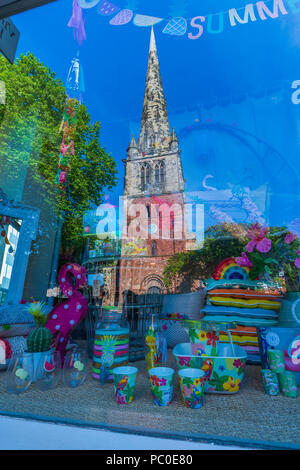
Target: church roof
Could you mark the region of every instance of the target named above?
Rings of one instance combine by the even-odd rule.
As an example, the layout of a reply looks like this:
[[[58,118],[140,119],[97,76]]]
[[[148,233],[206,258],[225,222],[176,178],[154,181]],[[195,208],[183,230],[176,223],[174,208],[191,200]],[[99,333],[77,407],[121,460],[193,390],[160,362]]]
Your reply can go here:
[[[148,150],[158,146],[159,148],[169,145],[170,136],[170,128],[168,119],[166,101],[164,95],[161,78],[154,31],[152,26],[150,41],[146,82],[143,107],[140,136],[138,142],[141,150]]]

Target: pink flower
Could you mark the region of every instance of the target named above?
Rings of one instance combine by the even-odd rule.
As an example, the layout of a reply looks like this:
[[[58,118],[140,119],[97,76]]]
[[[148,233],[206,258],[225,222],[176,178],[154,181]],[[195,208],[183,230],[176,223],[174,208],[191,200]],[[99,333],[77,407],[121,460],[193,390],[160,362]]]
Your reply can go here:
[[[165,386],[166,384],[167,383],[165,378],[161,378],[160,380],[160,384],[161,386]]]
[[[294,262],[296,267],[299,269],[300,269],[300,257],[299,257],[297,258],[296,258]],[[300,255],[300,247],[297,252],[298,255]]]
[[[168,328],[166,324],[163,324],[162,328],[165,332]]]
[[[287,244],[291,244],[296,238],[297,240],[297,235],[291,232],[287,233],[284,239],[284,242]]]
[[[271,240],[267,239],[266,236],[269,231],[270,230],[266,227],[262,227],[257,223],[249,227],[247,234],[251,241],[247,244],[246,249],[249,253],[252,253],[255,247],[259,252],[263,253],[267,253],[271,248]]]
[[[239,266],[243,267],[247,267],[251,268],[253,266],[251,262],[245,252],[242,252],[241,257],[236,257],[236,262]]]

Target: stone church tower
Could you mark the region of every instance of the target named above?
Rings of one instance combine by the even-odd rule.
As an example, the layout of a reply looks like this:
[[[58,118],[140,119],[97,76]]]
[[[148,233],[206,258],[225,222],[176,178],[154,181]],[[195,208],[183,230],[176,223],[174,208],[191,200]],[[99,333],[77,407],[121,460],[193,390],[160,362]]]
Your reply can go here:
[[[127,158],[123,161],[125,165],[124,198],[124,211],[127,215],[123,228],[122,241],[122,255],[120,269],[120,293],[129,289],[136,293],[147,292],[164,291],[164,285],[162,276],[166,262],[174,253],[186,250],[187,232],[184,207],[184,180],[178,140],[174,129],[170,132],[166,102],[163,91],[154,33],[152,27],[151,34],[146,82],[140,133],[138,140],[133,136],[127,150]],[[134,247],[132,251],[128,250],[128,246]]]

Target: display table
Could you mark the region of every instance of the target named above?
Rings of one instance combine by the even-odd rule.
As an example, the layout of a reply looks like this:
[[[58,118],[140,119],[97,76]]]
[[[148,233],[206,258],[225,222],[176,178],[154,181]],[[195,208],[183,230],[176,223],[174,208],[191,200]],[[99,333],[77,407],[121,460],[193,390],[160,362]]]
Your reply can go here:
[[[247,365],[245,377],[240,392],[233,395],[204,394],[204,407],[197,409],[184,408],[180,392],[177,371],[175,375],[173,402],[168,406],[163,408],[153,405],[145,361],[133,363],[139,370],[135,388],[134,401],[128,405],[117,405],[113,395],[113,386],[110,382],[102,386],[91,377],[92,361],[89,362],[90,373],[84,384],[74,389],[64,387],[62,379],[55,389],[43,392],[39,391],[33,383],[25,393],[18,395],[12,395],[7,393],[4,387],[4,372],[0,372],[0,414],[40,419],[56,422],[72,423],[83,426],[98,426],[116,430],[169,437],[232,444],[256,448],[300,448],[300,397],[294,399],[281,396],[269,396],[264,393],[259,366]],[[175,361],[170,350],[168,353],[168,365],[176,369]]]

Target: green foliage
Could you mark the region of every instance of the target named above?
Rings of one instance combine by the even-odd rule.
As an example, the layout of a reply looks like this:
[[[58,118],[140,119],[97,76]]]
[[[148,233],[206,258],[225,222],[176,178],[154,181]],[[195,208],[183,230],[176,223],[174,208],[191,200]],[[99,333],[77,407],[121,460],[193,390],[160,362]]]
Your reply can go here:
[[[42,199],[43,203],[55,209],[56,214],[63,215],[64,220],[62,241],[65,245],[74,243],[82,239],[82,213],[101,203],[104,189],[109,192],[116,183],[116,165],[112,157],[101,146],[99,141],[100,123],[91,123],[89,114],[84,104],[79,107],[76,132],[74,141],[75,154],[72,158],[68,179],[66,195],[57,190],[54,184],[54,179],[57,172],[62,135],[59,130],[62,119],[66,97],[66,91],[62,83],[48,67],[32,54],[20,55],[12,66],[2,56],[0,60],[0,79],[6,83],[6,105],[0,105],[0,175],[4,173],[8,184],[16,185],[26,174],[26,187],[31,188],[32,194]]]
[[[240,255],[244,247],[244,243],[241,239],[235,238],[226,230],[220,226],[213,226],[205,232],[205,240],[203,246],[200,250],[193,250],[185,252],[177,253],[170,258],[167,263],[164,272],[164,281],[166,286],[170,287],[174,281],[179,278],[191,280],[204,279],[212,277],[214,271],[217,265],[223,260],[231,256],[235,257]]]

